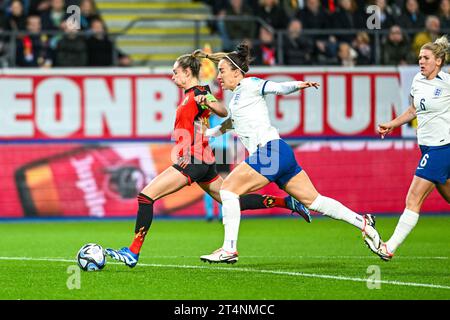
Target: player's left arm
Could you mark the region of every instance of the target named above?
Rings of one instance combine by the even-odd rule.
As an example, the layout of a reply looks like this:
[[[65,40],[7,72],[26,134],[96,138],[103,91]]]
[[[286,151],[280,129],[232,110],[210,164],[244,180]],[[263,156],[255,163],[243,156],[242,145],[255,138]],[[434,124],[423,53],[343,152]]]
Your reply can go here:
[[[312,87],[318,89],[320,85],[318,82],[308,81],[294,81],[280,82],[280,83],[272,81],[265,81],[261,89],[261,94],[264,95],[268,94],[285,95],[304,89]]]
[[[195,98],[196,101],[200,106],[205,107],[209,109],[216,114],[221,117],[225,117],[228,116],[228,111],[225,106],[214,97],[215,96],[210,93],[206,93],[208,94],[197,95]]]

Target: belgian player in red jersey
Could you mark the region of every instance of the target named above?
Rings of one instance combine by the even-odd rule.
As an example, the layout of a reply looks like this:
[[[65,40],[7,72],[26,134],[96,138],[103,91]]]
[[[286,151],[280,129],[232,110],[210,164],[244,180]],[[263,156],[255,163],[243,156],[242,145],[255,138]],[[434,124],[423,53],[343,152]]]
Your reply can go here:
[[[184,96],[181,103],[177,109],[173,136],[176,142],[173,154],[175,155],[174,164],[153,179],[141,192],[138,196],[138,210],[135,227],[135,234],[134,239],[130,247],[125,247],[118,250],[107,248],[104,252],[112,258],[124,262],[128,267],[133,267],[137,264],[140,251],[153,219],[153,208],[154,202],[163,197],[173,193],[195,182],[206,192],[212,196],[216,201],[221,202],[219,193],[223,180],[217,172],[214,155],[208,143],[208,138],[204,134],[204,130],[208,125],[208,119],[212,111],[220,117],[227,117],[228,111],[211,93],[209,87],[200,85],[199,77],[201,61],[193,55],[187,54],[179,57],[174,63],[172,79],[177,86],[184,90]],[[270,208],[279,207],[287,208],[301,215],[306,221],[310,222],[311,218],[307,209],[299,202],[290,196],[283,198],[267,195],[253,194],[241,195],[240,202],[241,210]]]

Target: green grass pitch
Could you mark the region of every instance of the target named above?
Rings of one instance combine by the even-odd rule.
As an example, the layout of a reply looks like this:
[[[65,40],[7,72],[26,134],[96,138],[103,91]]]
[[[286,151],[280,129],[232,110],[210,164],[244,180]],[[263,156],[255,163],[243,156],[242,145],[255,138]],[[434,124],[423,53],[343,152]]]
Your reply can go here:
[[[384,262],[370,252],[364,244],[360,232],[346,223],[325,218],[315,218],[310,225],[297,217],[262,219],[242,219],[239,243],[239,262],[233,265],[205,264],[198,259],[200,255],[208,253],[222,245],[223,227],[219,222],[208,223],[202,220],[155,220],[143,248],[138,266],[132,269],[109,259],[104,269],[98,272],[77,272],[74,256],[84,243],[94,242],[106,247],[117,248],[131,244],[134,221],[8,222],[0,224],[1,243],[0,266],[0,299],[113,299],[200,300],[330,299],[450,299],[450,216],[422,216],[417,226],[397,252],[396,258],[389,262]],[[398,220],[396,217],[378,217],[377,226],[383,238],[390,237]],[[79,282],[73,282],[74,278],[79,274]]]

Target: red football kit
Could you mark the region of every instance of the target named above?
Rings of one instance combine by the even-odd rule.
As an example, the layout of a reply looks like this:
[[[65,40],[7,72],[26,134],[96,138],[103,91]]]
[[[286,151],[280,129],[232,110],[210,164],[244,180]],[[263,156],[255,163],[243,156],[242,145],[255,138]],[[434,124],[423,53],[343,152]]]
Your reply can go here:
[[[194,100],[195,96],[209,94],[210,90],[209,86],[195,86],[186,90],[185,91],[185,96],[182,102],[177,109],[174,130],[174,136],[176,143],[176,148],[180,150],[177,153],[179,158],[191,159],[192,156],[201,161],[210,164],[215,162],[215,158],[211,148],[209,147],[208,139],[203,132],[205,127],[207,127],[209,122],[209,117],[211,113],[210,109],[203,108]]]

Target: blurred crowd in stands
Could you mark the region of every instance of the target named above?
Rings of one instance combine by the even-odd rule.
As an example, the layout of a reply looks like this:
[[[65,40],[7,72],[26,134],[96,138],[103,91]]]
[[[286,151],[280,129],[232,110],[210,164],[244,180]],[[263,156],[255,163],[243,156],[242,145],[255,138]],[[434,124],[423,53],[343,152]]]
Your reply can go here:
[[[14,31],[19,32],[14,43],[16,52],[15,63],[17,67],[48,67],[117,66],[131,66],[131,60],[127,55],[116,49],[113,43],[108,36],[106,26],[96,7],[94,0],[0,0],[0,56],[10,49],[6,46],[11,46],[11,33],[6,33]],[[80,17],[79,21],[73,18],[74,11],[67,10],[72,4],[79,7]]]
[[[252,46],[255,59],[254,64],[261,65],[276,65],[281,63],[285,65],[342,65],[347,66],[375,64],[375,53],[374,32],[368,31],[367,23],[374,11],[379,22],[380,46],[378,62],[384,65],[392,65],[415,64],[421,46],[427,42],[432,41],[450,29],[450,0],[192,0],[204,2],[209,5],[218,22],[214,23],[213,28],[222,38],[225,51],[232,50],[237,42],[245,40]],[[271,32],[269,27],[249,20],[244,23],[222,19],[228,16],[256,16],[278,32]],[[326,32],[327,29],[350,31],[346,34]],[[377,11],[366,10],[371,5],[377,6]],[[277,45],[278,41],[277,36],[282,37],[281,46]],[[323,30],[322,34],[312,34],[316,30]],[[281,47],[282,55],[277,52]]]
[[[384,65],[415,64],[421,46],[450,31],[450,0],[191,0],[209,5],[216,20],[210,23],[211,31],[221,36],[224,51],[231,51],[240,41],[247,41],[252,48],[255,65],[370,65],[378,62]],[[0,63],[14,41],[16,54],[15,64],[22,67],[129,66],[133,63],[129,56],[118,49],[108,35],[108,31],[94,0],[0,0]],[[366,8],[372,5],[377,6],[376,17],[382,34],[376,57],[374,32],[368,29],[367,22],[374,14]],[[71,21],[67,8],[72,5],[79,5],[81,16],[78,30]],[[242,17],[241,21],[221,18],[232,16]],[[15,39],[11,39],[10,31],[20,32]]]

